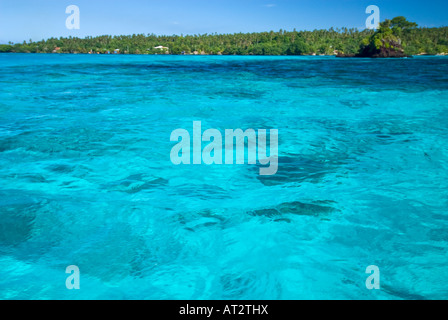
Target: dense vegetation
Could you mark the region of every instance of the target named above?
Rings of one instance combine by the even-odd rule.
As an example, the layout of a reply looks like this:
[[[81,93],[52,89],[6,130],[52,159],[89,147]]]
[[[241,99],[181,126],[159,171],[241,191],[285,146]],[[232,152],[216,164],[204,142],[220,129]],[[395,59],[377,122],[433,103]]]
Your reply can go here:
[[[65,38],[52,38],[36,42],[30,41],[17,44],[0,45],[0,52],[50,53],[54,52],[63,53],[104,53],[116,51],[123,54],[158,54],[162,53],[179,54],[184,53],[238,55],[281,55],[334,54],[336,49],[339,53],[355,54],[373,41],[373,45],[379,45],[382,39],[388,38],[395,41],[400,40],[406,54],[411,55],[422,53],[433,54],[448,52],[448,27],[432,28],[418,28],[416,24],[408,21],[403,17],[399,17],[384,21],[378,31],[350,29],[338,29],[306,31],[287,31],[252,33],[157,36],[153,34],[124,36],[109,36],[87,37],[83,39],[71,37]],[[156,49],[157,46],[163,46],[170,49]]]
[[[391,20],[386,20],[380,24],[377,31],[369,37],[363,39],[358,54],[354,55],[348,54],[340,55],[343,56],[372,57],[404,57],[408,56],[404,52],[405,45],[401,38],[406,35],[406,32],[414,29],[418,26],[416,23],[407,21],[405,17],[397,17]]]

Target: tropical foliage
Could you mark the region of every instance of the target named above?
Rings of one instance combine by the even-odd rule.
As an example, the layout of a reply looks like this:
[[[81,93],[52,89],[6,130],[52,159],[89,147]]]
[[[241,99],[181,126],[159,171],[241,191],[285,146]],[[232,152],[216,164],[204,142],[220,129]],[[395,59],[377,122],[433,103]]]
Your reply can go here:
[[[347,54],[355,54],[364,46],[372,42],[378,46],[385,39],[400,39],[406,54],[411,54],[425,53],[432,54],[448,52],[448,27],[432,28],[418,28],[416,24],[408,21],[403,17],[397,17],[391,20],[384,21],[378,31],[351,29],[344,28],[340,29],[305,31],[287,31],[283,30],[257,33],[216,34],[158,36],[154,34],[137,34],[126,36],[113,36],[107,35],[94,37],[78,38],[73,37],[63,38],[52,38],[35,42],[31,40],[18,44],[11,43],[0,46],[0,52],[59,53],[103,53],[140,54],[180,54],[184,53],[236,55],[281,55],[334,54],[335,50]],[[168,47],[169,51],[155,48],[158,46]]]

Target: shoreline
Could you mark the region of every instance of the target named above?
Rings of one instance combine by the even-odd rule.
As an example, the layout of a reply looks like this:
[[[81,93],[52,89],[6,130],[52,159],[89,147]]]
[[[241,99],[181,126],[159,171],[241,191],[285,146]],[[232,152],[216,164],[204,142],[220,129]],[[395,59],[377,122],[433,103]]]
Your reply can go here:
[[[329,55],[321,54],[317,55],[313,54],[293,55],[245,55],[231,54],[233,55],[225,54],[160,54],[135,54],[131,53],[121,54],[113,54],[99,53],[95,54],[85,53],[56,53],[34,52],[0,52],[0,54],[11,54],[42,55],[75,55],[98,56],[182,56],[203,57],[210,56],[217,57],[221,56],[226,57],[321,57],[350,58],[355,58],[360,59],[364,58],[373,59],[398,59],[418,57],[448,57],[448,53],[428,54],[423,53],[419,54],[402,57],[370,57],[348,56],[340,56],[333,54]]]

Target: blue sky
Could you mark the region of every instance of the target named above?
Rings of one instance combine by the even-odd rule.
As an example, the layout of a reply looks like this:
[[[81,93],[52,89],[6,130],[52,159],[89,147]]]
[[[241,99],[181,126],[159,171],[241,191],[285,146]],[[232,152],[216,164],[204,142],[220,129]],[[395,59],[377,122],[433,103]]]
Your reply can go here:
[[[364,29],[366,17],[365,10],[368,5],[377,5],[381,11],[381,20],[399,15],[406,16],[409,20],[417,22],[421,27],[448,26],[448,0],[427,1],[361,0],[126,0],[0,0],[0,43],[19,42],[30,39],[35,40],[52,37],[69,36],[81,37],[108,34],[116,35],[125,34],[151,33],[168,35],[179,34],[254,32],[276,30],[309,30],[334,27],[353,27]],[[68,16],[65,12],[65,8],[72,4],[80,7],[81,30],[67,30],[64,22]]]

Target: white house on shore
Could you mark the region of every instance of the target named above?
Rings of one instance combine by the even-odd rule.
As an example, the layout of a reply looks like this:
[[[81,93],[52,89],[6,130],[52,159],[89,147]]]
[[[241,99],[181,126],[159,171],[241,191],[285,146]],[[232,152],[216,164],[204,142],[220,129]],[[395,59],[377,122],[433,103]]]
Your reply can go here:
[[[161,46],[158,46],[154,47],[154,49],[166,50],[170,50],[169,49],[168,47]]]

